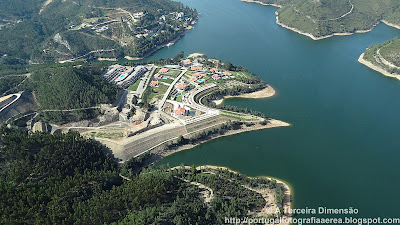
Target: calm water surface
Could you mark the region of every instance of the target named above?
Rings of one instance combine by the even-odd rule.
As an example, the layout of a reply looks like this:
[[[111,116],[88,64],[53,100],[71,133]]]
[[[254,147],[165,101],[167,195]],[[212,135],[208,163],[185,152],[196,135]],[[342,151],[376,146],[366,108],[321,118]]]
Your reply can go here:
[[[359,56],[371,43],[380,43],[386,40],[400,35],[400,31],[380,24],[370,33],[337,37],[316,41],[282,28],[275,24],[274,7],[242,2],[235,0],[182,0],[182,2],[199,11],[200,18],[194,29],[189,31],[181,40],[169,48],[162,49],[149,59],[172,57],[182,50],[186,53],[201,52],[216,58],[245,66],[273,86],[279,94],[269,99],[230,99],[224,103],[255,109],[265,113],[271,117],[292,123],[291,127],[279,128],[250,132],[218,139],[189,150],[178,153],[164,159],[159,163],[168,163],[173,166],[183,163],[199,165],[206,164],[226,166],[250,176],[272,176],[287,181],[294,189],[294,208],[316,207],[341,208],[354,207],[359,209],[358,217],[399,217],[400,160],[400,102],[397,98],[400,93],[400,82],[383,76],[356,62]]]

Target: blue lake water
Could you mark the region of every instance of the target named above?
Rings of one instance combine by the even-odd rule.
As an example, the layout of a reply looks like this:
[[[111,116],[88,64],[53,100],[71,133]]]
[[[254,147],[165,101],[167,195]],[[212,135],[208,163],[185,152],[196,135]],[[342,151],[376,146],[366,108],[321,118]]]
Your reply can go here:
[[[172,57],[181,51],[187,53],[200,52],[212,57],[244,66],[273,86],[278,92],[276,96],[268,99],[228,99],[225,103],[258,110],[274,118],[291,123],[292,127],[278,128],[239,134],[218,139],[189,150],[177,153],[164,159],[159,163],[198,165],[206,164],[226,166],[250,176],[272,176],[287,181],[294,189],[294,208],[316,207],[341,208],[354,207],[359,209],[358,217],[400,217],[399,208],[400,197],[397,192],[400,188],[400,101],[395,97],[400,95],[400,82],[373,71],[357,62],[359,56],[371,43],[380,43],[400,35],[400,30],[381,24],[369,33],[337,37],[316,41],[278,26],[275,22],[275,7],[242,2],[235,0],[182,0],[183,3],[197,9],[200,14],[199,22],[180,40],[171,47],[162,49],[149,58],[153,59]]]

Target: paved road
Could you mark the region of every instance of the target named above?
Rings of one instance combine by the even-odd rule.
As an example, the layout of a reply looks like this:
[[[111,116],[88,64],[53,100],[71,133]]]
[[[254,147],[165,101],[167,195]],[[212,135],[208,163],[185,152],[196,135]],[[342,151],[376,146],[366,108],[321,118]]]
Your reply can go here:
[[[177,75],[177,78],[172,82],[164,95],[164,96],[160,102],[158,106],[158,109],[161,110],[167,99],[170,93],[174,87],[175,85],[187,71],[187,69],[184,69],[178,77]]]
[[[108,52],[115,51],[115,49],[110,49],[108,50],[102,49],[98,50],[91,51],[83,55],[78,57],[65,60],[59,61],[59,63],[64,64],[62,63],[72,62],[78,59],[83,58],[89,55],[89,54],[101,52]]]
[[[8,104],[1,108],[0,111],[1,112],[14,103],[20,98],[23,92],[20,92],[12,95],[16,96],[16,98]]]
[[[151,70],[146,73],[145,76],[142,77],[138,87],[136,91],[136,93],[140,94],[139,95],[139,98],[141,98],[144,91],[151,79],[151,75],[155,73],[154,72],[156,68],[154,65]]]

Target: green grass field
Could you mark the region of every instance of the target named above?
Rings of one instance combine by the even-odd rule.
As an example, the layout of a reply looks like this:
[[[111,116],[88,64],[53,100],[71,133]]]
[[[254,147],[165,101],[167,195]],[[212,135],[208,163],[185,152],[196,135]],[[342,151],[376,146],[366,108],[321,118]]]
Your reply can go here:
[[[180,70],[179,70],[171,70],[165,75],[168,76],[176,78],[181,72]]]
[[[169,79],[161,79],[158,81],[163,82],[167,83],[170,84],[175,80]]]
[[[156,97],[156,99],[161,99],[167,90],[168,88],[169,87],[165,85],[161,85],[157,87],[151,87],[151,91],[152,90],[150,94],[148,99],[149,99],[150,102],[154,101]],[[150,88],[149,86],[148,88]]]
[[[139,78],[135,83],[128,87],[127,90],[134,91],[136,91],[139,85],[141,80]]]
[[[182,102],[182,95],[178,95],[175,100],[175,101]]]

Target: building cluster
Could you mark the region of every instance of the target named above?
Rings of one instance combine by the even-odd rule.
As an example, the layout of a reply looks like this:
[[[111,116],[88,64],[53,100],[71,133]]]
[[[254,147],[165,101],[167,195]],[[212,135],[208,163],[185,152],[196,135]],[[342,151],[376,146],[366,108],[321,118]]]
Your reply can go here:
[[[108,71],[104,74],[104,77],[107,81],[116,83],[119,87],[126,88],[128,87],[137,81],[142,75],[148,71],[146,67],[142,66],[133,67],[117,65],[112,65],[114,66],[109,67]]]

